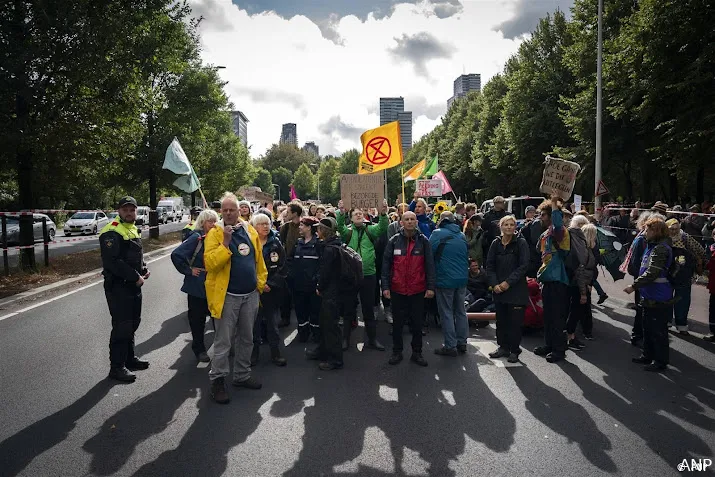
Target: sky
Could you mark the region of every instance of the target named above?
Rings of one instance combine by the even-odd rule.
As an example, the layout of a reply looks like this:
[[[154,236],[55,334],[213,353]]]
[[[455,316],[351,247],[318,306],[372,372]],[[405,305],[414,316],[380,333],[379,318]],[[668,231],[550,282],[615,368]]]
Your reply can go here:
[[[453,81],[463,73],[481,73],[482,86],[494,75],[502,71],[504,64],[545,14],[560,9],[567,13],[574,0],[200,0],[189,0],[194,16],[203,18],[200,27],[204,63],[225,67],[220,73],[230,100],[248,119],[248,143],[252,157],[257,158],[278,141],[283,123],[297,123],[299,147],[311,140],[319,146],[321,155],[337,155],[351,148],[361,148],[359,136],[362,132],[379,126],[379,97],[403,96],[406,110],[413,112],[413,141],[417,141],[439,124],[453,90]]]

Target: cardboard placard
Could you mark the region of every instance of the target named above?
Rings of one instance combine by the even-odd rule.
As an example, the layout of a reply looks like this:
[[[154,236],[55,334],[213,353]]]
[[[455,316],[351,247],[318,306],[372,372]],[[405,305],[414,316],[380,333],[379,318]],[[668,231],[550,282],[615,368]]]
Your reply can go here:
[[[442,189],[443,183],[441,179],[429,179],[425,180],[416,180],[416,190],[421,197],[438,197],[442,195]]]
[[[582,210],[582,196],[577,194],[574,194],[574,202],[575,210],[576,212]]]
[[[384,198],[384,177],[381,172],[370,174],[345,174],[341,175],[340,185],[341,197],[345,209],[359,208],[364,209],[372,207],[378,208],[383,204]]]
[[[577,175],[581,167],[577,163],[547,156],[545,162],[542,180],[540,187],[540,191],[548,195],[560,197],[564,201],[568,200],[571,196]]]

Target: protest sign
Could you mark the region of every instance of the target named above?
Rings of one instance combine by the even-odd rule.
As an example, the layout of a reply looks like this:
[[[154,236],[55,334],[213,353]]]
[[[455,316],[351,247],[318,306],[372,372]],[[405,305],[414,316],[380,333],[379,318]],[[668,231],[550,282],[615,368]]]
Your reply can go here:
[[[582,206],[582,196],[577,194],[574,194],[574,204],[575,210],[576,212],[582,210],[581,208]]]
[[[572,193],[576,178],[580,168],[579,164],[572,162],[547,156],[545,162],[542,180],[540,187],[540,191],[551,196],[557,196],[565,201],[569,199]]]
[[[416,190],[421,197],[438,197],[442,195],[443,183],[441,179],[431,179],[427,180],[416,180]]]
[[[361,208],[379,207],[383,204],[384,198],[384,177],[382,173],[376,173],[372,174],[345,174],[341,175],[340,187],[342,203],[346,209]]]

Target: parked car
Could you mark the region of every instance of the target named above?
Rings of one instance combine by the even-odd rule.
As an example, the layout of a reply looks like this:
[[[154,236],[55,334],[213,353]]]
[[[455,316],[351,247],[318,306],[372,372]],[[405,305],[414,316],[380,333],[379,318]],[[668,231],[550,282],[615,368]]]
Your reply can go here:
[[[145,206],[141,206],[137,208],[135,223],[135,225],[140,226],[144,225],[149,223],[149,207]]]
[[[33,223],[34,241],[44,241],[43,234],[42,219],[46,218],[48,240],[53,241],[56,235],[56,224],[46,214],[33,214]],[[6,218],[7,239],[8,245],[15,245],[19,244],[19,217],[15,216],[10,216]]]
[[[168,222],[169,218],[169,212],[166,207],[157,207],[158,221],[158,223],[162,224],[166,224]]]
[[[113,221],[117,216],[118,218],[118,212],[114,211],[115,212],[109,212],[107,215],[108,219],[111,221]]]
[[[92,211],[90,212],[77,212],[64,224],[64,232],[65,236],[69,236],[72,234],[96,234],[110,221],[103,211]]]

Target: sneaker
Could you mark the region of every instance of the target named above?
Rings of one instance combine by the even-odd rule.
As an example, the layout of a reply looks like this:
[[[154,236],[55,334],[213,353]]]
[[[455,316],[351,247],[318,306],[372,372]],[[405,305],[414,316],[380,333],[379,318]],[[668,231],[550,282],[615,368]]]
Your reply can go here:
[[[392,313],[390,309],[386,309],[384,313],[385,315],[385,321],[389,324],[393,324],[393,318]]]
[[[514,353],[510,353],[507,360],[510,363],[517,363],[519,360],[518,354]]]
[[[546,356],[551,353],[552,349],[550,347],[546,346],[540,346],[538,347],[537,347],[533,350],[534,354],[538,355],[539,356]]]
[[[459,344],[458,343],[457,348],[458,353],[462,354],[466,354],[467,352],[467,345],[465,344],[461,345]]]
[[[489,353],[489,357],[495,359],[509,356],[510,352],[506,349],[501,347],[491,353]]]
[[[223,377],[219,377],[211,381],[211,385],[210,392],[212,399],[217,403],[221,404],[225,404],[229,402],[230,398],[227,391],[225,386],[225,382]]]
[[[389,358],[388,362],[390,365],[394,365],[398,364],[403,360],[403,356],[402,353],[393,353],[391,357]]]
[[[705,336],[704,335],[703,340],[709,342],[715,342],[715,334],[711,334],[707,336]]]
[[[262,384],[258,380],[251,376],[247,379],[242,381],[237,381],[235,380],[231,383],[236,387],[243,387],[249,389],[257,390],[262,388]]]
[[[207,363],[210,362],[210,359],[206,351],[199,353],[197,356],[198,361],[201,362]]]
[[[602,304],[609,298],[607,294],[602,294],[604,295],[600,295],[598,300],[597,303],[598,305]]]
[[[442,348],[436,349],[435,348],[434,353],[441,356],[446,356],[455,357],[459,354],[458,353],[456,348],[448,348],[444,346],[440,347]]]
[[[343,364],[342,362],[338,363],[334,362],[321,362],[318,366],[319,369],[325,371],[336,370],[341,369],[343,368]]]
[[[422,353],[413,352],[411,356],[410,360],[418,365],[423,367],[427,367],[428,365],[427,361],[426,361],[422,355]]]
[[[564,355],[552,352],[547,354],[546,359],[549,363],[555,363],[561,361],[565,359]]]
[[[108,379],[113,379],[122,382],[131,383],[136,380],[136,375],[132,372],[126,367],[122,366],[123,367],[112,367],[108,375]]]
[[[148,369],[149,367],[149,362],[140,360],[137,358],[135,356],[133,360],[129,360],[126,364],[126,368],[131,371],[144,370]]]
[[[648,365],[652,363],[652,360],[647,358],[643,356],[639,356],[641,357],[633,358],[632,357],[632,362],[636,364],[639,364]]]
[[[579,338],[575,338],[568,341],[568,348],[577,351],[579,351],[585,348],[585,345],[577,339]]]

